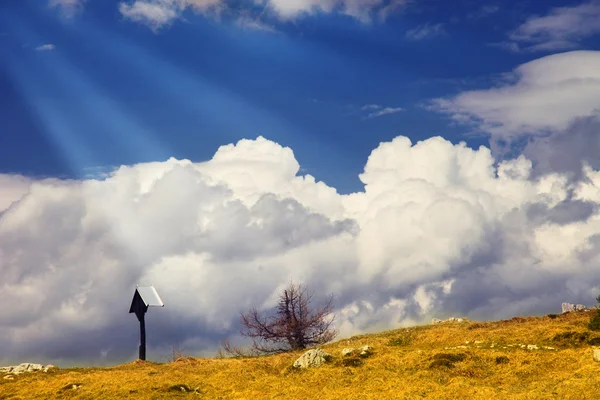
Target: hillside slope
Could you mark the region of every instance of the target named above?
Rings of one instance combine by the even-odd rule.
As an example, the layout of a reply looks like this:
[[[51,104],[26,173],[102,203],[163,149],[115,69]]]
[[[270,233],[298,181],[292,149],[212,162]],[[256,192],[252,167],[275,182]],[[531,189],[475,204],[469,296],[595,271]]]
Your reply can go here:
[[[202,359],[186,358],[167,364],[137,362],[110,368],[65,369],[47,373],[24,374],[13,380],[0,379],[0,399],[151,399],[184,398],[227,399],[379,399],[600,399],[600,364],[593,361],[592,348],[600,343],[600,333],[590,332],[585,328],[591,313],[577,312],[543,317],[516,317],[510,320],[483,323],[470,321],[416,327],[354,337],[323,346],[324,350],[335,356],[331,362],[319,368],[297,371],[289,367],[301,353],[242,359]],[[363,345],[373,346],[374,354],[367,359],[341,357],[341,350],[346,347],[358,347]]]

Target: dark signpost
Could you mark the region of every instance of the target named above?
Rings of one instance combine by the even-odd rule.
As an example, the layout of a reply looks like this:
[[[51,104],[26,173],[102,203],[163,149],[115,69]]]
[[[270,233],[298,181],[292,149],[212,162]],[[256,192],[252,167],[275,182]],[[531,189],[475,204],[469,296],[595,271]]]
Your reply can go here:
[[[136,286],[136,288],[129,312],[135,314],[140,323],[140,335],[139,358],[141,360],[146,360],[146,346],[145,323],[145,315],[149,306],[161,307],[165,307],[157,292],[153,286],[148,286],[144,287]]]

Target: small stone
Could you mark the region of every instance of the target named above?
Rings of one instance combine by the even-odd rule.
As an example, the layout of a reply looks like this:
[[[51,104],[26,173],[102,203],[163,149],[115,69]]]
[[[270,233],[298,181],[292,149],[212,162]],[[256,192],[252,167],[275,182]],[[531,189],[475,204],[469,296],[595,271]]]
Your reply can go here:
[[[537,350],[539,349],[537,345],[527,345],[527,349],[530,350]]]
[[[367,345],[364,346],[359,348],[358,351],[360,352],[359,355],[361,357],[367,357],[371,355],[373,350],[373,349],[371,346]]]
[[[435,318],[433,318],[431,323],[434,324],[438,324],[443,322],[442,320]]]
[[[9,380],[13,380],[15,379],[13,375],[5,375],[3,379]]]
[[[342,356],[348,356],[354,352],[356,350],[353,348],[344,348],[341,352]]]
[[[484,342],[482,341],[474,341],[474,344],[481,344]]]
[[[600,349],[594,349],[593,352],[593,357],[594,361],[599,362],[600,362]]]

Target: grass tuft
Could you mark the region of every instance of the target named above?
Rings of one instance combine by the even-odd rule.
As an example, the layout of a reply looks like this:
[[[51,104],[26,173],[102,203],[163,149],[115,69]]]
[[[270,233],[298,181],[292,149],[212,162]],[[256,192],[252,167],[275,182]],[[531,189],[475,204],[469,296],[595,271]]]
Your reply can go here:
[[[496,358],[496,364],[508,364],[509,362],[509,358],[505,356],[499,356],[497,357]]]

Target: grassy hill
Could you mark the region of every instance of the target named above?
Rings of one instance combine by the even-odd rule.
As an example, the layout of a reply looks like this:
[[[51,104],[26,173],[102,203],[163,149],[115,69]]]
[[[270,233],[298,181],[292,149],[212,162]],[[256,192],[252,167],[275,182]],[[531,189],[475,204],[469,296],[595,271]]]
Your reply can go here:
[[[600,333],[590,332],[586,326],[590,316],[588,311],[540,317],[516,317],[506,321],[447,323],[394,330],[375,334],[355,336],[321,347],[335,358],[323,367],[297,371],[289,367],[302,352],[263,357],[228,359],[202,359],[186,358],[167,364],[138,361],[116,367],[66,369],[45,373],[24,374],[13,380],[0,379],[0,399],[150,399],[193,398],[216,399],[422,399],[600,399],[600,363],[593,361],[592,348],[600,343]],[[341,357],[341,349],[348,347],[358,347],[364,345],[374,346],[374,354],[368,358]]]

